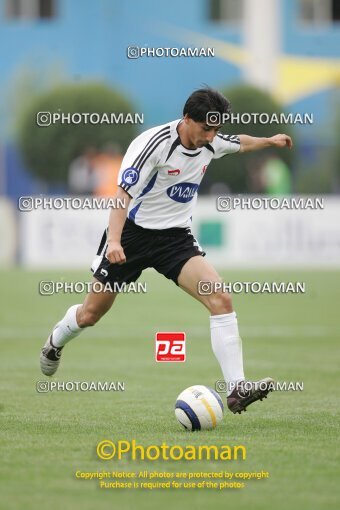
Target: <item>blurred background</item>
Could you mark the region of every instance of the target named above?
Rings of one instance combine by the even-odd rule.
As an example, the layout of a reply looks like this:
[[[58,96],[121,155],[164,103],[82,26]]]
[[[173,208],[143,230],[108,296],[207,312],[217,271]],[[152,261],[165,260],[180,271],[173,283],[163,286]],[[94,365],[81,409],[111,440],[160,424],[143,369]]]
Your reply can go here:
[[[232,124],[223,128],[225,132],[265,136],[285,132],[294,138],[294,149],[235,156],[212,162],[203,180],[193,226],[196,234],[214,263],[220,266],[340,266],[340,232],[337,221],[340,211],[340,152],[339,143],[340,115],[340,3],[334,0],[195,0],[164,2],[125,0],[0,0],[0,134],[0,266],[21,264],[26,267],[88,267],[108,218],[108,211],[39,210],[27,212],[18,212],[18,197],[23,196],[112,196],[116,188],[116,177],[123,154],[132,139],[143,130],[181,117],[184,102],[193,90],[206,84],[223,92],[231,101],[233,112],[281,113],[313,117],[313,123],[273,124]],[[324,197],[324,210],[237,211],[226,213],[216,211],[216,196],[221,195],[285,196],[290,195]],[[63,113],[84,112],[138,114],[143,116],[143,123],[105,124],[70,124],[37,125],[37,112]],[[215,57],[154,57],[128,58],[127,49],[131,47],[195,47],[214,48]]]

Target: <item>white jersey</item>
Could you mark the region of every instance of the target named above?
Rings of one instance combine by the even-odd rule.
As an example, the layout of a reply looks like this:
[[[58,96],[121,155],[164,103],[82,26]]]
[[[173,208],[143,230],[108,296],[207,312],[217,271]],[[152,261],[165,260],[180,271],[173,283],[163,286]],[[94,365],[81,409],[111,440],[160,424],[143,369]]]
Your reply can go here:
[[[214,138],[212,143],[196,149],[188,149],[182,145],[177,129],[180,119],[149,129],[134,139],[130,145],[123,159],[118,178],[118,185],[132,197],[128,210],[128,218],[144,228],[153,229],[165,229],[175,227],[190,227],[194,208],[197,198],[197,192],[207,167],[212,159],[220,158],[227,154],[234,153],[240,149],[240,142],[239,137],[235,135],[229,136],[218,133]]]

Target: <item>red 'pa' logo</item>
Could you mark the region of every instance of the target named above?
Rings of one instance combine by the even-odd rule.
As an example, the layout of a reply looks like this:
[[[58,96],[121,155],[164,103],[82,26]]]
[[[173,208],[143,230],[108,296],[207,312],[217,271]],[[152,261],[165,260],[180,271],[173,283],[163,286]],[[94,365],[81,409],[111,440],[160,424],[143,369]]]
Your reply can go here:
[[[157,332],[155,338],[155,358],[157,362],[184,362],[186,357],[185,341],[186,337],[184,332]]]

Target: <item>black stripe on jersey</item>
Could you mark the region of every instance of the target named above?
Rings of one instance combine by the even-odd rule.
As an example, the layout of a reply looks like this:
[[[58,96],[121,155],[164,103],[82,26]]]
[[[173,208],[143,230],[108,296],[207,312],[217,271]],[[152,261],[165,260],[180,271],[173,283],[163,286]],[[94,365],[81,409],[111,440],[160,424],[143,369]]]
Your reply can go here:
[[[229,135],[221,133],[217,133],[217,137],[218,136],[225,139],[238,139],[238,135]]]
[[[181,144],[180,137],[178,136],[173,143],[171,147],[167,157],[165,161],[166,163],[176,148],[177,146]]]
[[[124,183],[120,183],[119,186],[120,187],[125,191],[133,198],[132,195],[129,194],[128,191],[129,190],[131,186],[128,186],[128,185]]]
[[[140,171],[147,160],[161,143],[167,139],[171,138],[171,135],[162,134],[160,139],[158,140],[159,137],[156,138],[153,143],[149,148],[148,152],[145,155],[143,160],[139,163],[138,168],[135,168],[139,173]],[[124,191],[128,192],[131,187],[131,185],[127,185],[126,183],[120,183],[119,185]]]
[[[214,154],[215,154],[215,150],[213,148],[210,144],[207,144],[203,146],[205,147],[205,148],[209,150]]]
[[[195,154],[191,154],[183,152],[181,153],[183,154],[190,157],[195,157],[199,155],[200,153],[201,155],[201,151]]]
[[[166,126],[152,136],[135,160],[132,166],[132,167],[137,168],[137,164],[138,165],[145,154],[145,153],[152,143],[158,136],[158,135],[165,134],[169,134],[170,132],[170,126]]]
[[[226,141],[240,145],[240,140],[238,136],[236,135],[223,135],[219,133],[218,132],[217,136],[222,139]]]
[[[152,154],[159,145],[165,140],[171,138],[171,135],[169,134],[167,135],[163,134],[161,139],[156,138],[153,143],[149,148],[148,152],[145,154],[144,158],[138,165],[137,170],[141,170],[143,166],[147,160]],[[159,142],[155,144],[155,143],[158,139],[158,141]]]

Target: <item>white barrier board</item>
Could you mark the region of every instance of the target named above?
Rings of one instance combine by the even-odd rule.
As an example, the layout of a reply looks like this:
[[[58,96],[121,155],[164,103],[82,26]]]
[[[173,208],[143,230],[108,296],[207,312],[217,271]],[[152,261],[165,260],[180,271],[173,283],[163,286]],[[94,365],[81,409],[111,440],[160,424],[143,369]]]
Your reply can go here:
[[[324,197],[324,209],[281,209],[233,210],[229,212],[217,211],[215,197],[201,197],[195,209],[193,223],[193,231],[205,250],[210,261],[218,267],[340,267],[340,199]],[[104,228],[108,225],[109,210],[72,210],[38,210],[20,213],[20,250],[22,264],[28,267],[61,267],[80,268],[89,267],[96,253]],[[213,232],[209,240],[202,232]]]

